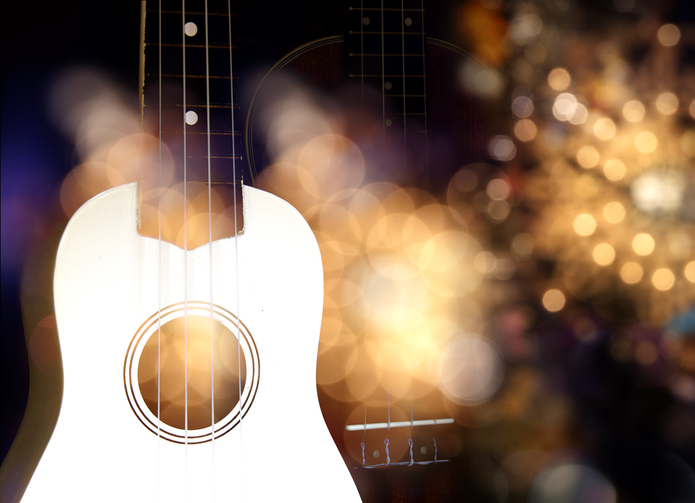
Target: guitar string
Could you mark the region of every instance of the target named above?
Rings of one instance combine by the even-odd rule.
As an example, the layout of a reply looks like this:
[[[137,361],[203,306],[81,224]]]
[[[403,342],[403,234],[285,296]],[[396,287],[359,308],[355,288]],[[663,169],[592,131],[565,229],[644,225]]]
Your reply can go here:
[[[365,124],[364,89],[364,13],[363,0],[360,0],[360,68],[361,90],[361,120],[364,127]],[[362,466],[365,466],[365,444],[367,417],[367,376],[365,372],[364,379],[364,423],[365,427],[363,433],[361,444],[362,458]]]
[[[212,192],[211,188],[212,184],[211,169],[211,129],[210,106],[210,82],[209,59],[209,35],[208,12],[208,0],[204,1],[205,41],[206,91],[207,159],[207,180],[208,202],[208,242],[209,264],[209,279],[210,313],[209,317],[210,325],[210,365],[211,369],[210,373],[211,399],[211,447],[212,501],[214,501],[215,491],[215,400],[214,377],[214,335],[213,312],[213,263],[212,240]]]
[[[234,112],[233,59],[232,32],[231,20],[232,16],[231,9],[231,1],[227,0],[228,14],[228,33],[229,55],[230,89],[230,102],[232,155],[233,194],[234,216],[234,229],[236,302],[237,320],[236,324],[237,352],[238,403],[239,409],[239,453],[240,465],[243,469],[243,410],[241,376],[241,359],[240,326],[241,322],[240,299],[239,294],[240,290],[239,281],[239,250],[238,243],[237,194],[236,185],[237,181],[236,166],[236,152]],[[239,493],[243,502],[244,491],[243,480],[243,474],[239,479]],[[241,190],[243,191],[243,177],[239,182]],[[242,193],[242,206],[243,204],[243,192]]]
[[[384,440],[385,446],[386,461],[386,465],[390,464],[389,442],[389,438],[391,425],[391,409],[390,386],[390,381],[387,386],[387,409],[388,413],[387,418],[387,426],[386,439]]]
[[[406,98],[405,60],[405,25],[403,0],[401,0],[401,23],[402,61],[402,83],[403,105],[403,124],[404,146],[404,159],[403,166],[407,173],[407,121]]]
[[[385,93],[385,53],[384,20],[385,15],[384,6],[384,0],[381,0],[381,47],[382,69],[382,113],[384,121],[382,127],[384,130],[384,142],[386,142],[385,128],[386,124],[385,117],[386,98]],[[389,441],[391,417],[390,385],[390,381],[387,386],[387,409],[388,417],[386,437],[384,441],[385,445],[386,465],[390,464]],[[384,145],[384,151],[387,148],[386,143]]]
[[[363,0],[360,0],[360,66],[361,92],[361,119],[363,126],[365,122],[364,99],[364,21],[363,4]]]
[[[410,437],[408,442],[410,447],[410,462],[409,466],[412,466],[414,462],[413,453],[413,434],[414,422],[413,403],[413,399],[411,395],[411,420],[410,433]]]
[[[382,139],[384,150],[386,146],[386,117],[385,108],[386,104],[385,89],[385,69],[384,28],[384,7],[383,0],[381,0],[380,16],[381,20],[381,72],[382,70],[381,79],[382,103]]]
[[[158,21],[158,136],[159,140],[158,145],[158,220],[158,309],[157,346],[158,350],[157,359],[157,462],[156,495],[158,502],[160,495],[160,471],[161,466],[160,462],[161,450],[161,319],[162,297],[162,196],[161,188],[162,184],[162,95],[162,9],[161,0],[158,1]]]
[[[424,18],[425,14],[424,9],[424,0],[421,0],[421,23],[422,43],[422,58],[423,66],[422,70],[423,80],[423,91],[424,129],[425,133],[424,137],[425,171],[427,186],[429,186],[428,145],[428,133],[427,110],[427,97],[426,66],[426,44],[425,25]]]
[[[183,208],[184,230],[183,242],[184,246],[184,349],[184,459],[185,467],[184,471],[185,475],[184,479],[184,501],[187,501],[188,489],[188,423],[189,419],[188,410],[188,313],[188,251],[187,218],[187,150],[186,103],[186,36],[185,31],[186,15],[185,0],[182,0],[182,49],[183,119]]]

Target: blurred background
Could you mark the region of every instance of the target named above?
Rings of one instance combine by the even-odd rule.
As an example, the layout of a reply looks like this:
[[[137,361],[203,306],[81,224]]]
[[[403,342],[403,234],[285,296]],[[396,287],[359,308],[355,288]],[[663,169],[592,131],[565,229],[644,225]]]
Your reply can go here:
[[[355,96],[347,72],[350,42],[313,45],[305,56],[281,59],[296,47],[373,23],[367,14],[355,19],[348,2],[262,1],[236,5],[240,112],[251,134],[246,168],[255,185],[289,200],[305,217],[317,236],[324,262],[325,286],[324,312],[316,379],[324,416],[365,501],[695,502],[695,13],[690,1],[451,0],[426,3],[424,17],[407,18],[427,32],[427,158],[424,170],[392,162],[404,150],[380,112],[366,124],[355,118]],[[127,178],[120,167],[129,156],[128,138],[140,131],[138,88],[140,2],[65,2],[12,8],[3,29],[2,116],[2,454],[3,460],[22,420],[28,392],[30,359],[44,374],[54,373],[54,351],[40,343],[51,326],[50,314],[31,328],[22,325],[20,286],[27,264],[51,262],[41,255],[82,201]],[[447,420],[447,424],[364,430],[365,424]],[[359,98],[379,101],[382,91]]]

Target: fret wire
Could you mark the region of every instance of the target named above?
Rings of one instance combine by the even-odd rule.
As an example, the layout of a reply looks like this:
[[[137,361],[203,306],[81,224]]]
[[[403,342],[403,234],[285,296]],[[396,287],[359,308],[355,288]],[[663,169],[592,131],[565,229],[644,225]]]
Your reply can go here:
[[[402,35],[402,32],[395,32],[375,31],[364,31],[363,34],[366,35]],[[405,35],[423,35],[426,33],[422,32],[405,32]],[[359,34],[362,32],[353,31],[349,31],[349,34]]]
[[[240,132],[222,132],[210,131],[209,134],[213,136],[240,136]],[[205,135],[209,133],[205,131],[188,131],[187,134],[200,135]],[[163,134],[167,135],[172,134],[176,134],[176,132],[172,133],[173,132],[163,131]]]
[[[389,53],[385,54],[373,53],[360,54],[354,53],[349,53],[349,56],[361,56],[380,57],[384,56],[389,57],[422,57],[422,55],[420,54],[403,54]]]
[[[235,181],[230,182],[228,181],[212,180],[208,182],[209,181],[193,180],[189,180],[187,183],[191,185],[195,184],[216,185],[221,185],[228,186],[231,184],[235,185],[239,182]]]
[[[399,12],[403,11],[412,12],[424,12],[424,9],[408,8],[403,9],[393,8],[382,8],[384,9],[376,8],[365,8],[359,9],[351,7],[348,9],[352,11],[352,10],[373,11],[395,11]]]
[[[214,104],[193,104],[187,103],[185,106],[188,108],[194,107],[197,108],[202,108],[225,109],[239,109],[239,106],[236,104],[232,105]],[[165,104],[162,106],[177,107],[182,107],[185,105],[176,103],[174,104]]]
[[[425,75],[415,75],[407,74],[409,75],[393,74],[384,74],[386,75],[378,74],[362,74],[364,75],[356,74],[349,74],[349,77],[365,77],[378,78],[385,77],[404,78],[402,77],[411,78],[423,78]]]
[[[191,11],[186,11],[185,13],[181,11],[175,11],[167,10],[159,11],[155,9],[148,9],[147,13],[148,12],[159,12],[163,14],[174,14],[179,15],[183,14],[188,15],[196,15],[205,16],[205,12]],[[209,13],[206,15],[210,16],[229,17],[236,18],[237,16],[236,14],[222,13]]]
[[[170,47],[179,48],[183,47],[183,44],[163,43],[160,47]],[[207,48],[214,49],[229,49],[229,46],[225,44],[226,45],[211,45]],[[200,44],[186,44],[185,47],[188,48],[204,48],[207,46]],[[160,46],[160,44],[156,43],[148,43],[147,46],[154,46],[152,47]],[[238,46],[234,45],[232,47],[233,50],[238,50]]]
[[[161,77],[168,78],[182,78],[185,77],[181,74],[162,74]],[[238,77],[222,76],[211,76],[210,79],[223,79],[228,80],[231,78],[234,80],[238,80]],[[204,79],[207,77],[203,75],[186,75],[186,78]],[[146,77],[155,76],[159,76],[159,74],[148,73]]]

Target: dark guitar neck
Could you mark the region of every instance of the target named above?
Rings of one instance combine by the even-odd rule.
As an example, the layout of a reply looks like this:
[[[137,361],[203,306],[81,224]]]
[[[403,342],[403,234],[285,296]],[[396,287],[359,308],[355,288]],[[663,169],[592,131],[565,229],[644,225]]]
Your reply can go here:
[[[236,16],[227,12],[227,2],[223,0],[209,0],[207,17],[205,11],[205,2],[201,0],[186,0],[184,15],[181,1],[163,0],[160,7],[159,1],[147,1],[144,41],[143,119],[145,132],[161,139],[166,148],[162,163],[163,176],[144,176],[142,184],[143,204],[158,205],[154,198],[162,193],[152,189],[178,186],[180,193],[185,181],[186,195],[189,201],[208,191],[210,186],[227,211],[237,204],[237,232],[243,228],[240,191],[243,169],[240,128],[241,122],[235,116],[239,108],[233,95],[237,79],[232,70],[235,48],[230,46],[230,32],[235,33]],[[153,221],[157,212],[143,212],[140,233],[155,237],[159,231],[158,222]],[[163,214],[183,213],[183,199],[162,209]],[[213,230],[213,240],[230,236],[229,228],[222,232]],[[209,240],[202,236],[193,245],[200,245]],[[175,242],[174,237],[162,236],[165,240]]]
[[[347,79],[361,89],[360,103],[364,122],[369,122],[372,132],[381,138],[384,156],[380,156],[381,169],[406,182],[414,180],[426,181],[428,174],[427,137],[427,81],[426,38],[424,24],[424,9],[420,0],[364,0],[351,2],[348,13],[348,28],[345,39],[345,69]]]

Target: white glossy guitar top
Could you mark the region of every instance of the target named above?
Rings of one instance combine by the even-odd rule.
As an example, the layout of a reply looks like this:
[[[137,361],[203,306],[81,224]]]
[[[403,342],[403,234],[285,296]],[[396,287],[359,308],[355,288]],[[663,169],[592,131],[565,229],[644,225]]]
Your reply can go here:
[[[137,185],[131,184],[109,190],[90,200],[74,215],[65,232],[58,251],[54,284],[56,313],[64,371],[64,393],[60,415],[52,437],[23,498],[24,502],[68,501],[75,502],[275,502],[293,500],[308,502],[361,501],[354,483],[325,426],[317,399],[315,376],[323,292],[321,259],[315,238],[299,213],[279,197],[244,186],[244,233],[236,238],[219,240],[204,246],[186,252],[174,245],[139,235],[136,229]],[[243,396],[253,395],[241,424],[212,442],[185,445],[158,438],[136,415],[126,392],[125,360],[132,340],[144,322],[161,308],[186,301],[209,305],[211,292],[213,304],[240,317],[255,342],[258,361],[254,362],[257,380],[247,379]]]

